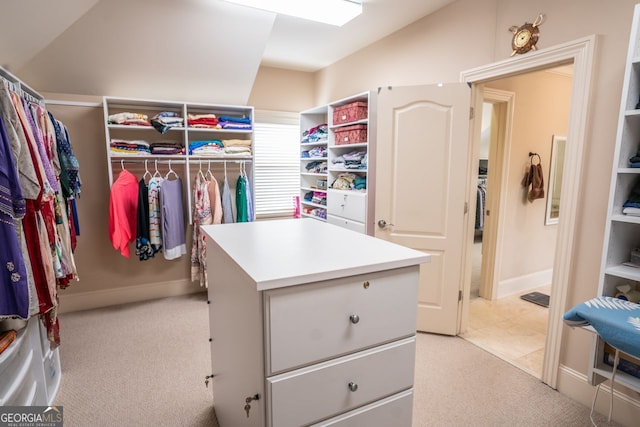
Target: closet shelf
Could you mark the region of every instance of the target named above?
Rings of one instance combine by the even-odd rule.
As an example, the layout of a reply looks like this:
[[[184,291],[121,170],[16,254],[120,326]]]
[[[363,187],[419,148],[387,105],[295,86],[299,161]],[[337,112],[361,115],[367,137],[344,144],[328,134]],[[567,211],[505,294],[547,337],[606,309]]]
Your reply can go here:
[[[338,145],[334,145],[329,147],[329,149],[334,150],[343,150],[348,149],[350,150],[356,148],[364,148],[368,147],[368,143],[367,142],[363,142],[361,143],[350,144]]]
[[[342,177],[338,175],[350,173],[356,175],[358,179],[357,185],[364,190],[341,190],[327,189],[326,222],[359,232],[372,235],[374,231],[373,220],[374,198],[368,196],[369,192],[373,195],[375,191],[375,175],[374,171],[375,157],[376,119],[375,115],[377,99],[375,93],[368,91],[326,104],[301,112],[300,117],[300,135],[302,141],[308,131],[326,123],[328,131],[327,139],[321,142],[301,142],[300,147],[301,153],[314,146],[327,146],[327,156],[321,159],[301,158],[301,165],[306,161],[323,161],[327,163],[327,171],[321,174],[309,174],[301,167],[300,180],[300,200],[304,200],[304,193],[312,189],[318,179],[323,178],[329,185]],[[366,164],[357,164],[366,167],[358,169],[345,168],[343,163],[333,161],[354,151],[366,153]],[[349,136],[348,140],[356,142],[351,144],[337,144],[343,142],[345,136],[339,132],[357,124],[357,138]],[[340,181],[341,187],[348,187],[348,183]],[[363,162],[365,157],[353,156]],[[343,124],[340,120],[350,120]]]
[[[207,162],[234,163],[243,164],[247,162],[252,166],[254,145],[253,129],[240,129],[193,127],[186,123],[168,129],[166,134],[161,134],[152,126],[120,125],[108,123],[108,118],[111,114],[126,111],[145,114],[150,117],[161,111],[171,111],[186,119],[191,114],[214,114],[218,117],[225,116],[240,118],[248,118],[252,127],[254,123],[254,109],[250,106],[240,106],[129,98],[119,98],[104,96],[103,101],[105,132],[109,185],[113,184],[118,174],[118,162],[143,164],[147,161],[149,170],[154,169],[156,161],[166,167],[160,174],[165,175],[167,164],[188,165],[173,171],[181,178],[183,185],[182,191],[185,197],[184,213],[188,218],[188,223],[193,224],[192,186],[196,171],[189,166]],[[129,154],[112,153],[110,149],[111,132],[129,140],[140,139],[142,129],[149,130],[144,136],[154,135],[153,140],[161,140],[168,136],[187,152],[183,154]],[[246,152],[226,154],[189,154],[187,149],[190,142],[208,139],[238,139],[250,142],[251,153]],[[249,181],[253,182],[253,167],[249,173]],[[136,171],[140,170],[139,165],[135,165]],[[252,191],[251,196],[255,201],[255,196]]]
[[[629,223],[634,224],[640,224],[640,217],[621,214],[616,214],[618,215],[612,215],[611,220],[617,222]]]
[[[350,190],[329,188],[328,192],[335,194],[362,194],[366,194],[366,190],[348,189]]]
[[[614,265],[616,266],[609,267],[604,270],[606,275],[618,277],[636,281],[640,281],[640,268],[633,267],[622,265]]]
[[[640,168],[618,168],[617,171],[617,173],[624,174],[640,174]]]
[[[110,154],[110,158],[112,162],[123,160],[131,160],[136,161],[136,160],[144,162],[144,160],[163,160],[161,159],[170,160],[176,159],[183,160],[187,157],[183,154],[174,155],[142,154],[133,154],[129,155],[125,154]]]
[[[625,372],[618,369],[615,375],[615,382],[629,388],[633,390],[640,390],[640,378],[638,378],[628,374]],[[608,379],[611,379],[613,371],[612,367],[603,363],[593,369],[593,372]]]
[[[337,124],[329,126],[330,129],[338,129],[343,128],[349,126],[360,124],[368,124],[370,120],[366,119],[363,119],[359,120],[350,122]]]
[[[303,200],[301,200],[301,204],[304,205],[312,207],[320,208],[325,209],[328,207],[325,205],[320,204],[307,201]]]
[[[209,133],[230,134],[251,134],[252,130],[227,129],[201,128],[188,127],[186,128],[189,133]]]
[[[203,155],[190,155],[189,157],[191,165],[200,161],[211,161],[209,162],[217,161],[221,162],[232,161],[248,161],[250,162],[254,160],[252,156],[225,155],[213,155],[209,156]]]
[[[136,130],[149,131],[153,131],[159,134],[157,130],[152,126],[127,125],[111,124],[107,124],[108,129]],[[167,132],[184,131],[185,127],[172,127],[167,130]]]
[[[326,219],[315,215],[309,214],[307,214],[303,212],[301,215],[303,217],[307,217],[315,219],[321,221],[326,222]]]
[[[306,191],[314,191],[318,192],[327,193],[327,189],[323,189],[311,187],[301,187],[301,190]]]
[[[329,172],[343,172],[362,173],[366,173],[369,171],[366,169],[354,169],[342,168],[338,168],[332,167],[334,168],[329,168]]]

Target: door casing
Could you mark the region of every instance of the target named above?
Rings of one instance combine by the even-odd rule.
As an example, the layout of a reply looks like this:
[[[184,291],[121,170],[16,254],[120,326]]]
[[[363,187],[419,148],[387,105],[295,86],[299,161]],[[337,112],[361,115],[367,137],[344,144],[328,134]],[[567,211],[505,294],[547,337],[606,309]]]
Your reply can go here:
[[[573,63],[574,69],[567,136],[568,143],[563,176],[563,189],[560,202],[563,208],[563,217],[559,224],[551,289],[548,324],[541,381],[555,389],[557,384],[562,333],[562,316],[565,310],[568,286],[572,278],[571,263],[574,251],[576,223],[585,144],[587,137],[587,123],[589,112],[593,66],[597,40],[597,36],[592,35],[587,37],[465,71],[461,72],[461,81],[472,85],[471,102],[478,112],[483,100],[483,84],[496,80],[543,69]],[[469,292],[463,293],[462,312],[459,318],[458,333],[466,328],[469,299]],[[468,172],[468,203],[474,200],[477,175]],[[474,230],[474,219],[469,216],[465,228],[465,236],[470,240]],[[475,130],[469,139],[471,144],[478,143],[473,139],[479,135],[479,125],[470,127]],[[473,254],[467,244],[464,254],[464,266]],[[480,117],[476,115],[475,121],[479,121]]]

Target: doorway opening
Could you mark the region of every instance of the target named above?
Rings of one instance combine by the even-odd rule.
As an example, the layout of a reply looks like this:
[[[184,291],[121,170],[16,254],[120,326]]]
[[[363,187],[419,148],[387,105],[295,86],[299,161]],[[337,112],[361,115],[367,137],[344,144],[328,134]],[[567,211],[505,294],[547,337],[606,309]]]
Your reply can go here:
[[[560,363],[560,353],[562,338],[562,316],[566,308],[567,292],[572,275],[571,261],[574,255],[575,242],[574,238],[577,225],[578,203],[586,138],[591,76],[593,65],[596,37],[590,36],[559,45],[462,72],[461,80],[470,84],[472,92],[472,105],[476,111],[481,111],[484,86],[498,80],[563,65],[573,64],[573,77],[567,129],[567,140],[565,160],[562,173],[561,218],[557,225],[557,235],[551,281],[553,285],[551,290],[547,331],[545,345],[541,380],[553,388],[557,385]],[[458,334],[465,332],[468,325],[468,315],[473,226],[472,218],[468,216],[465,226],[469,244],[464,251],[465,277],[461,285],[462,297],[458,327]],[[477,173],[468,173],[468,200],[471,200],[471,188],[476,186]],[[475,119],[473,134],[474,139],[473,146],[477,148],[480,123]],[[508,248],[500,248],[499,241],[495,253],[506,253]],[[473,157],[468,157],[468,171],[472,168]],[[544,109],[552,108],[554,95]],[[498,228],[502,227],[502,216],[498,215]],[[529,262],[529,259],[520,259],[520,263]],[[491,164],[488,171],[491,175]]]
[[[542,377],[543,363],[549,313],[548,304],[544,304],[551,294],[558,225],[558,215],[550,222],[547,206],[561,195],[560,189],[552,192],[552,150],[555,136],[566,135],[568,123],[572,83],[572,65],[532,72],[487,83],[484,88],[477,166],[478,181],[468,319],[467,328],[462,337],[538,378]],[[543,185],[523,185],[524,178],[530,176],[528,171],[542,171]],[[553,108],[548,107],[549,99],[553,99]],[[540,195],[539,187],[545,191]]]

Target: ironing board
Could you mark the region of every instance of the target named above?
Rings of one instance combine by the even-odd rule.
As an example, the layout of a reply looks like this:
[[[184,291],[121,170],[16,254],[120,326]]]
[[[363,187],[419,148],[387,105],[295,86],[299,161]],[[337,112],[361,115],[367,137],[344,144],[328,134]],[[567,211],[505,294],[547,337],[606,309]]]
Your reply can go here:
[[[619,360],[620,351],[640,359],[640,304],[612,297],[600,296],[577,305],[564,314],[563,319],[566,324],[573,327],[580,326],[591,326],[601,338],[615,349],[614,364],[611,379],[611,395],[609,415],[609,421],[611,421],[613,402],[613,385]],[[599,387],[599,383],[596,388],[591,409],[593,413]]]

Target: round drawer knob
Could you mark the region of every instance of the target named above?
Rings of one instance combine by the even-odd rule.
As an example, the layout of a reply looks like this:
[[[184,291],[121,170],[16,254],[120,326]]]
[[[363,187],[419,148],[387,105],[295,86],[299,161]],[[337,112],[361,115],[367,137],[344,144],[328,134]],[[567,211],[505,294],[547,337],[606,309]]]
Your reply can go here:
[[[350,391],[353,392],[357,391],[358,389],[358,385],[354,382],[350,382],[348,385]]]
[[[360,320],[358,315],[357,314],[353,314],[351,315],[350,316],[350,320],[352,324],[357,324],[359,321]]]

